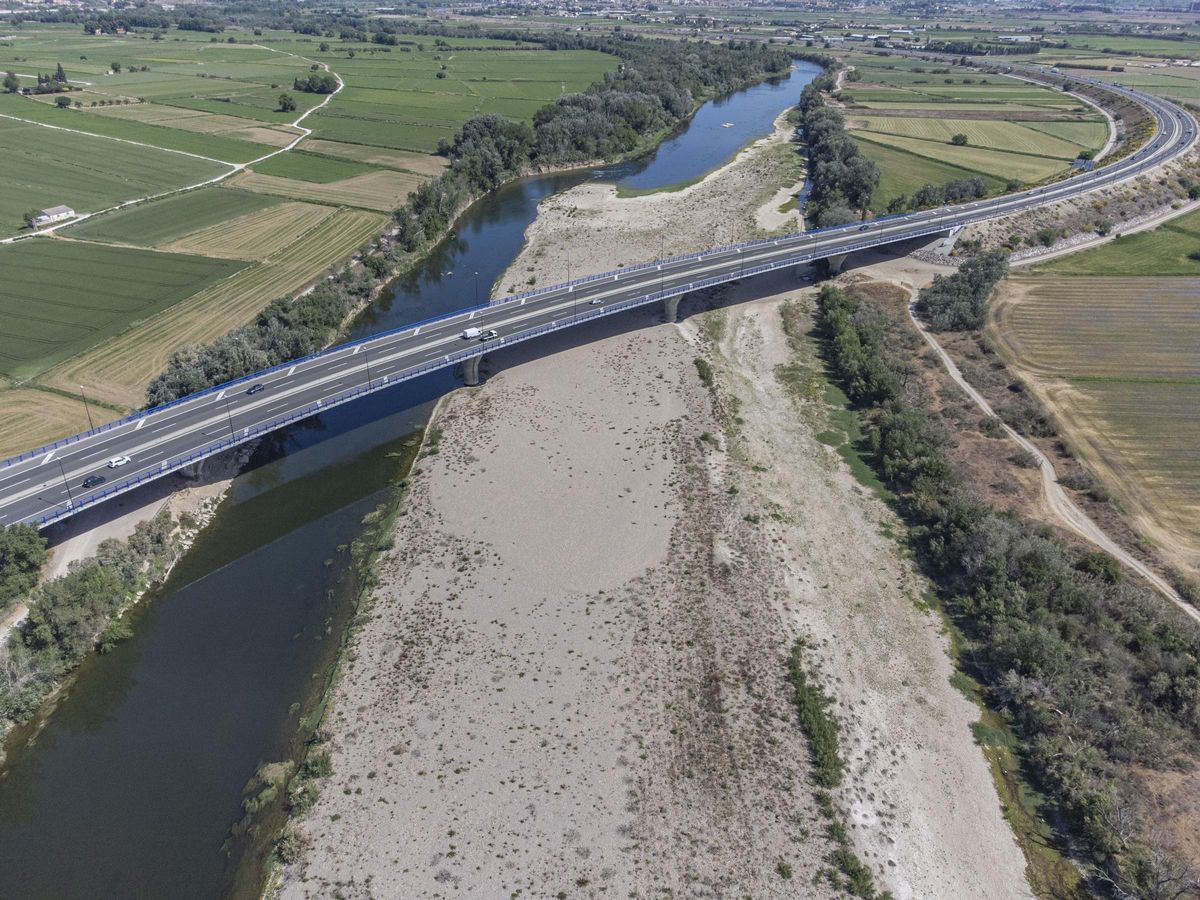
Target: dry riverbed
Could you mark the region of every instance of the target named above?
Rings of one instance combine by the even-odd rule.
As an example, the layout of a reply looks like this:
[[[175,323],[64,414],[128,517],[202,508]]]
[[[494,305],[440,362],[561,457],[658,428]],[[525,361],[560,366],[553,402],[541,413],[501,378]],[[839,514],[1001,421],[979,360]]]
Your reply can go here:
[[[895,897],[1024,897],[1023,860],[1006,826],[983,758],[970,735],[974,707],[948,684],[951,668],[938,618],[918,604],[925,586],[887,532],[899,527],[881,501],[857,483],[836,454],[817,440],[824,404],[800,399],[777,376],[777,367],[800,364],[782,331],[781,307],[799,288],[782,277],[772,296],[680,325],[654,325],[652,311],[595,327],[580,345],[538,358],[512,350],[482,388],[451,395],[433,426],[439,452],[422,458],[370,614],[354,641],[326,723],[334,771],[299,829],[304,859],[283,871],[280,892],[287,897],[347,896],[652,896],[832,896],[836,892],[813,881],[831,848],[813,800],[808,753],[785,678],[785,658],[797,635],[811,643],[807,658],[837,702],[849,775],[837,798],[849,816],[852,845]],[[717,374],[715,392],[702,385],[693,358],[710,358]]]

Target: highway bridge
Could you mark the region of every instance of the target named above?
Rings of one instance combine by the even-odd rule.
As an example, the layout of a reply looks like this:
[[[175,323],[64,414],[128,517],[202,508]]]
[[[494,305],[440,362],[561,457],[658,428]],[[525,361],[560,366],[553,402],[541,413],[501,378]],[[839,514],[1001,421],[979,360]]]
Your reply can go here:
[[[827,259],[836,270],[849,254],[923,236],[948,235],[960,227],[1077,195],[1135,177],[1187,151],[1196,140],[1196,123],[1188,113],[1165,100],[1097,79],[1070,78],[1134,100],[1148,109],[1157,123],[1153,137],[1137,151],[1112,163],[1049,185],[992,199],[736,245],[716,247],[503,298],[323,351],[125,418],[0,462],[0,524],[29,523],[43,527],[299,420],[438,369],[462,365],[468,383],[477,383],[479,360],[485,353],[649,303],[663,302],[672,320],[680,297],[694,291],[764,273]],[[496,334],[491,340],[465,339],[460,334],[469,327]],[[1004,68],[1045,80],[1043,69],[1005,64]],[[109,459],[128,457],[129,463],[109,469]]]

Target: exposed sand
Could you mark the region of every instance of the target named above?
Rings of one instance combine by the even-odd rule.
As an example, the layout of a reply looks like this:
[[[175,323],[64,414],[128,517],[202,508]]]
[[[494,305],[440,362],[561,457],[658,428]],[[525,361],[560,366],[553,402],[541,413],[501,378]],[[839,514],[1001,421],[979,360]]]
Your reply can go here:
[[[499,294],[522,292],[535,285],[568,280],[568,251],[571,278],[610,270],[645,260],[692,252],[701,247],[728,244],[752,239],[773,231],[795,231],[799,227],[795,211],[780,213],[777,208],[803,186],[802,162],[791,138],[793,130],[782,113],[776,120],[774,132],[743,150],[732,161],[686,189],[622,198],[611,184],[588,182],[542,200],[536,219],[526,231],[526,247],[496,286]]]
[[[947,683],[951,670],[937,618],[916,608],[924,585],[879,526],[893,517],[814,436],[818,421],[795,403],[773,374],[789,355],[778,312],[781,295],[729,311],[718,361],[719,401],[700,385],[692,359],[707,343],[696,325],[648,327],[652,312],[594,327],[589,343],[533,360],[530,348],[510,350],[482,388],[450,396],[440,413],[441,452],[421,461],[374,606],[356,639],[326,723],[335,772],[300,829],[311,842],[304,862],[283,872],[282,896],[510,896],[652,896],[831,896],[829,886],[812,882],[830,848],[812,799],[806,748],[784,678],[784,660],[794,637],[803,633],[815,646],[809,655],[837,699],[850,771],[841,794],[859,853],[896,897],[1021,897],[1024,866],[968,727],[976,710]],[[738,398],[739,426],[731,416],[730,392]],[[780,877],[780,861],[794,867],[791,881]]]

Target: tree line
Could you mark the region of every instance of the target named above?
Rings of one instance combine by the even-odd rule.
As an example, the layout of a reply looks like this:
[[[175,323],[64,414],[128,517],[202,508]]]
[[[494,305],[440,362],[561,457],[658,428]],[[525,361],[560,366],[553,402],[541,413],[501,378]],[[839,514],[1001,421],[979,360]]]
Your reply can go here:
[[[861,153],[859,146],[846,131],[842,114],[835,109],[826,106],[823,94],[836,86],[835,76],[829,68],[803,89],[798,106],[807,153],[809,187],[808,214],[821,227],[846,224],[860,217],[865,218],[872,195],[880,182],[880,172],[876,164]]]
[[[438,152],[451,161],[445,173],[416,190],[395,214],[398,243],[410,252],[440,238],[460,211],[471,201],[509,179],[532,170],[620,158],[644,148],[689,116],[700,102],[789,70],[789,54],[752,42],[720,43],[638,39],[631,36],[592,36],[557,34],[521,36],[524,41],[536,41],[551,50],[590,49],[618,56],[621,64],[585,91],[568,93],[538,110],[531,125],[495,115],[481,115],[467,122],[453,140],[440,143]]]
[[[962,264],[956,272],[948,276],[936,275],[931,284],[920,290],[915,308],[931,330],[938,331],[979,329],[986,320],[989,298],[996,284],[1008,273],[1008,256],[1004,250],[990,250],[978,254]]]
[[[968,638],[962,659],[1021,739],[1021,754],[1068,826],[1093,881],[1121,896],[1149,900],[1182,896],[1200,888],[1197,874],[1154,839],[1129,789],[1131,766],[1163,768],[1184,752],[1194,752],[1200,732],[1200,632],[1144,587],[1125,578],[1111,556],[1070,547],[1042,528],[996,510],[975,495],[947,458],[948,428],[917,385],[906,340],[916,340],[876,304],[827,284],[819,294],[818,323],[831,369],[866,418],[875,467],[897,495],[924,568],[937,585],[947,610]],[[962,296],[973,298],[1001,267],[987,260],[960,285]],[[945,286],[925,301],[934,309]]]

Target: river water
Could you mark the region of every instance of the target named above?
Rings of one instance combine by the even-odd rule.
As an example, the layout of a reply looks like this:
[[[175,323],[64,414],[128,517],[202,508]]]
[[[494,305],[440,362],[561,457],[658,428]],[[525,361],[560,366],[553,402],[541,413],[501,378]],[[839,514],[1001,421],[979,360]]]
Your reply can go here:
[[[233,897],[257,895],[270,844],[270,828],[241,830],[243,790],[261,764],[295,757],[305,733],[300,720],[322,691],[359,589],[346,547],[362,532],[361,519],[384,499],[400,470],[406,436],[424,426],[433,403],[456,384],[451,373],[443,371],[368,397],[277,433],[262,444],[214,519],[167,581],[130,614],[135,636],[107,655],[90,657],[53,711],[32,726],[14,731],[0,778],[0,894],[20,898]],[[789,77],[709,103],[651,158],[615,167],[537,177],[508,185],[471,207],[452,236],[357,321],[354,336],[369,334],[466,306],[482,299],[519,252],[542,197],[594,177],[642,189],[692,180],[724,162],[739,148],[770,131],[775,118],[819,70],[803,62]]]

